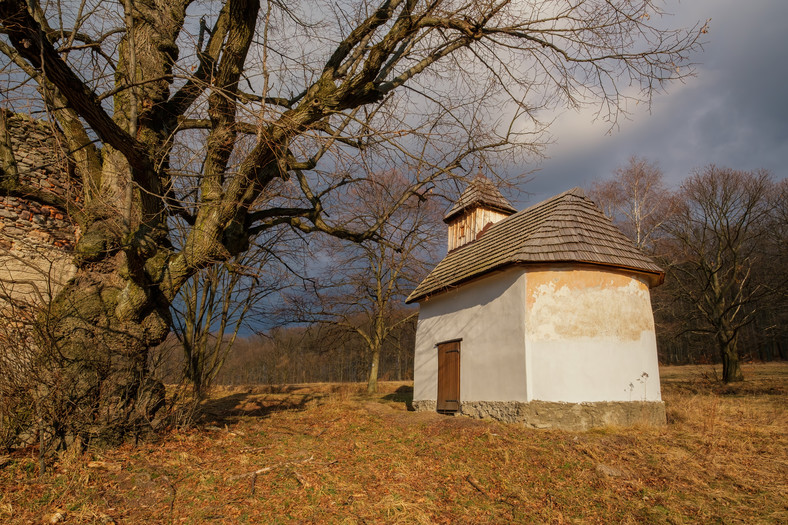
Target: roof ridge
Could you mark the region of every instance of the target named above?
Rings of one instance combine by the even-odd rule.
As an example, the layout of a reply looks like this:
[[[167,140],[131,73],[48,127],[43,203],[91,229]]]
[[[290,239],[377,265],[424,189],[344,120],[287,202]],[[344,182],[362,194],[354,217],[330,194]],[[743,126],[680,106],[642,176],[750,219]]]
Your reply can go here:
[[[528,207],[518,212],[518,214],[523,213],[529,210],[543,205],[549,202],[558,200],[564,197],[568,196],[572,196],[577,197],[588,200],[588,198],[585,193],[583,189],[579,187],[574,187],[570,189],[531,205]]]

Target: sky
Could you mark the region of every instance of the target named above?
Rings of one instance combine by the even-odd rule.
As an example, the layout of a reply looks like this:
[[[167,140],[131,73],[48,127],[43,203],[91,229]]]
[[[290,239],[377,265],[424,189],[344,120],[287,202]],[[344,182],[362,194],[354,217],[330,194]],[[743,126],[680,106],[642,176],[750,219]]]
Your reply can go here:
[[[508,195],[518,208],[533,204],[576,186],[587,188],[593,180],[608,178],[634,154],[658,163],[670,187],[678,187],[691,171],[712,164],[743,170],[768,169],[777,180],[788,177],[788,0],[668,0],[667,10],[674,15],[666,21],[676,26],[687,26],[711,18],[709,33],[705,37],[704,51],[693,57],[697,77],[669,85],[666,93],[655,95],[651,110],[641,107],[609,133],[610,123],[593,121],[593,109],[578,111],[566,110],[559,114],[550,130],[554,139],[532,180],[523,186],[521,195]]]

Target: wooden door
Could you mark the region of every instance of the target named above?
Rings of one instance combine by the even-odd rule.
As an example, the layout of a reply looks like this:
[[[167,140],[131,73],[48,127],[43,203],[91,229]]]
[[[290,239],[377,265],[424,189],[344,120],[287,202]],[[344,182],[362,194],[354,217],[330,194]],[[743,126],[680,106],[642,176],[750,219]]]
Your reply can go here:
[[[459,410],[460,406],[460,341],[454,341],[445,343],[438,344],[438,380],[437,411],[442,412],[454,412]]]

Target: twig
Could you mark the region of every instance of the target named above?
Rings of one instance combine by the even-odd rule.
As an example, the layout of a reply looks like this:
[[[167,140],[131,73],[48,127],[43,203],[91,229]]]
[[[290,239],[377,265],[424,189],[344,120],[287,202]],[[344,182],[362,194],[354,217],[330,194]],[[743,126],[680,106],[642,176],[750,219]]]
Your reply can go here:
[[[176,484],[182,479],[180,477],[174,481],[170,480],[168,476],[163,476],[163,479],[169,484],[172,494],[172,498],[169,507],[169,511],[170,523],[175,523],[174,515],[174,511],[177,494],[177,488]]]
[[[276,468],[283,467],[311,462],[314,458],[313,455],[308,458],[304,460],[284,463],[280,463],[270,466],[259,469],[255,471],[250,472],[233,476],[227,479],[231,481],[249,477],[255,477],[258,475],[263,474],[272,470]]]
[[[294,469],[292,469],[292,472],[294,476],[299,483],[302,487],[307,488],[311,487],[311,484],[306,480]]]
[[[470,474],[466,477],[466,481],[478,491],[485,496],[489,498],[490,496],[488,492],[480,485],[478,480],[471,475]]]
[[[320,436],[330,428],[328,424],[335,422],[341,418],[335,418],[334,420],[328,421],[326,426],[316,434],[312,434],[314,438],[315,437],[319,437]]]

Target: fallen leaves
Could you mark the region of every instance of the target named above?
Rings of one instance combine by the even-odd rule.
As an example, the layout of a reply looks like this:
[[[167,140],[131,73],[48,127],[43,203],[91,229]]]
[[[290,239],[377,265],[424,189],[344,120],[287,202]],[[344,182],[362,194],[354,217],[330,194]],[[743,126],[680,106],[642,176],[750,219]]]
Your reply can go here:
[[[516,425],[392,409],[382,400],[326,397],[304,409],[271,411],[264,417],[244,416],[212,428],[179,430],[154,443],[99,450],[53,465],[46,477],[38,478],[36,450],[12,452],[0,474],[0,523],[50,523],[149,523],[237,523],[275,516],[286,522],[452,523],[577,521],[582,522],[632,521],[663,522],[666,513],[678,522],[783,522],[786,509],[788,440],[785,384],[788,380],[788,363],[755,390],[750,382],[747,397],[699,390],[689,377],[677,377],[662,384],[669,411],[681,410],[682,418],[661,429],[621,428],[581,433],[529,430]]]

